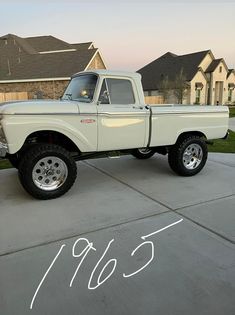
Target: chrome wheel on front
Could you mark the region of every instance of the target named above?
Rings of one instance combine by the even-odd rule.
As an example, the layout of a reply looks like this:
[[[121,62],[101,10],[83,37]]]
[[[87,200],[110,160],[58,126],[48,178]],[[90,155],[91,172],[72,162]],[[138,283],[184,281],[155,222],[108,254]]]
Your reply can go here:
[[[33,181],[36,186],[42,190],[47,191],[52,191],[62,186],[65,182],[67,178],[68,174],[68,170],[67,166],[63,160],[57,157],[53,156],[49,156],[39,160],[36,164],[33,169],[32,174]]]

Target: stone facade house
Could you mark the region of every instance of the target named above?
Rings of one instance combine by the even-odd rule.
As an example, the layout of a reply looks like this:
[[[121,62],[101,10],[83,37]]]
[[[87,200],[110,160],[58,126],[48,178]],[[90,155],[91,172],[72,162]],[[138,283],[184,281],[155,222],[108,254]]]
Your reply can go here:
[[[175,91],[176,87],[179,88],[180,75],[184,82],[181,86],[183,91],[182,104],[189,104],[213,105],[220,104],[235,104],[235,71],[232,69],[228,69],[224,59],[216,59],[210,50],[203,51],[179,56],[169,52],[137,71],[142,75],[142,81],[144,90],[146,96],[153,96],[165,94],[163,88],[168,90],[167,96],[164,103],[178,103],[179,99],[176,98]]]
[[[27,99],[42,98],[57,99],[62,95],[72,75],[80,71],[91,69],[106,69],[105,63],[99,50],[95,48],[93,42],[70,44],[52,36],[45,36],[22,38],[12,34],[9,34],[4,36],[0,37],[0,95],[3,101],[4,96],[11,95],[17,99],[17,95],[21,94],[26,95]]]

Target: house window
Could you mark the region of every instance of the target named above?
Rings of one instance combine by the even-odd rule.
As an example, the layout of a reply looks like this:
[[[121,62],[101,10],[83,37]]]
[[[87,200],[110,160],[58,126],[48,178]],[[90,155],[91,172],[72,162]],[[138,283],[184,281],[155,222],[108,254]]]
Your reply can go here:
[[[196,89],[196,93],[195,104],[200,104],[200,102],[201,90],[200,89]]]
[[[219,72],[222,73],[222,66],[219,67]]]
[[[232,94],[233,90],[231,89],[229,89],[228,92],[228,101],[231,102],[232,100]]]

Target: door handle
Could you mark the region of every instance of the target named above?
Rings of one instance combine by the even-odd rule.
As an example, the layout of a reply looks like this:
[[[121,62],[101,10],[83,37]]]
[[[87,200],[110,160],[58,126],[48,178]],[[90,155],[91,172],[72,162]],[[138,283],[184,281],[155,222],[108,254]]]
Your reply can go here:
[[[141,110],[145,108],[142,106],[133,106],[133,109],[141,109]]]

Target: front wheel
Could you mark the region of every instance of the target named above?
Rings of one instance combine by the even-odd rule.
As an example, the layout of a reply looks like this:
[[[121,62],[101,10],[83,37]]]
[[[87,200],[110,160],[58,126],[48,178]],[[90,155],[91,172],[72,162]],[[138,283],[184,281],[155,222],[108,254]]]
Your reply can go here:
[[[11,164],[14,168],[18,169],[20,161],[20,158],[18,154],[11,154],[10,156],[10,153],[7,157],[7,158]]]
[[[131,154],[135,157],[139,159],[147,159],[151,157],[155,154],[155,151],[149,148],[138,148],[140,149],[136,149],[132,150]]]
[[[56,198],[64,194],[72,187],[77,175],[77,169],[76,164],[70,153],[63,148],[57,145],[43,144],[39,144],[30,149],[23,155],[19,165],[19,178],[22,185],[27,192],[37,199],[51,199]]]
[[[182,176],[192,176],[200,172],[206,163],[208,152],[206,143],[201,138],[197,136],[190,135],[186,137],[178,140],[176,144],[170,148],[168,155],[168,161],[170,166],[173,171]]]

